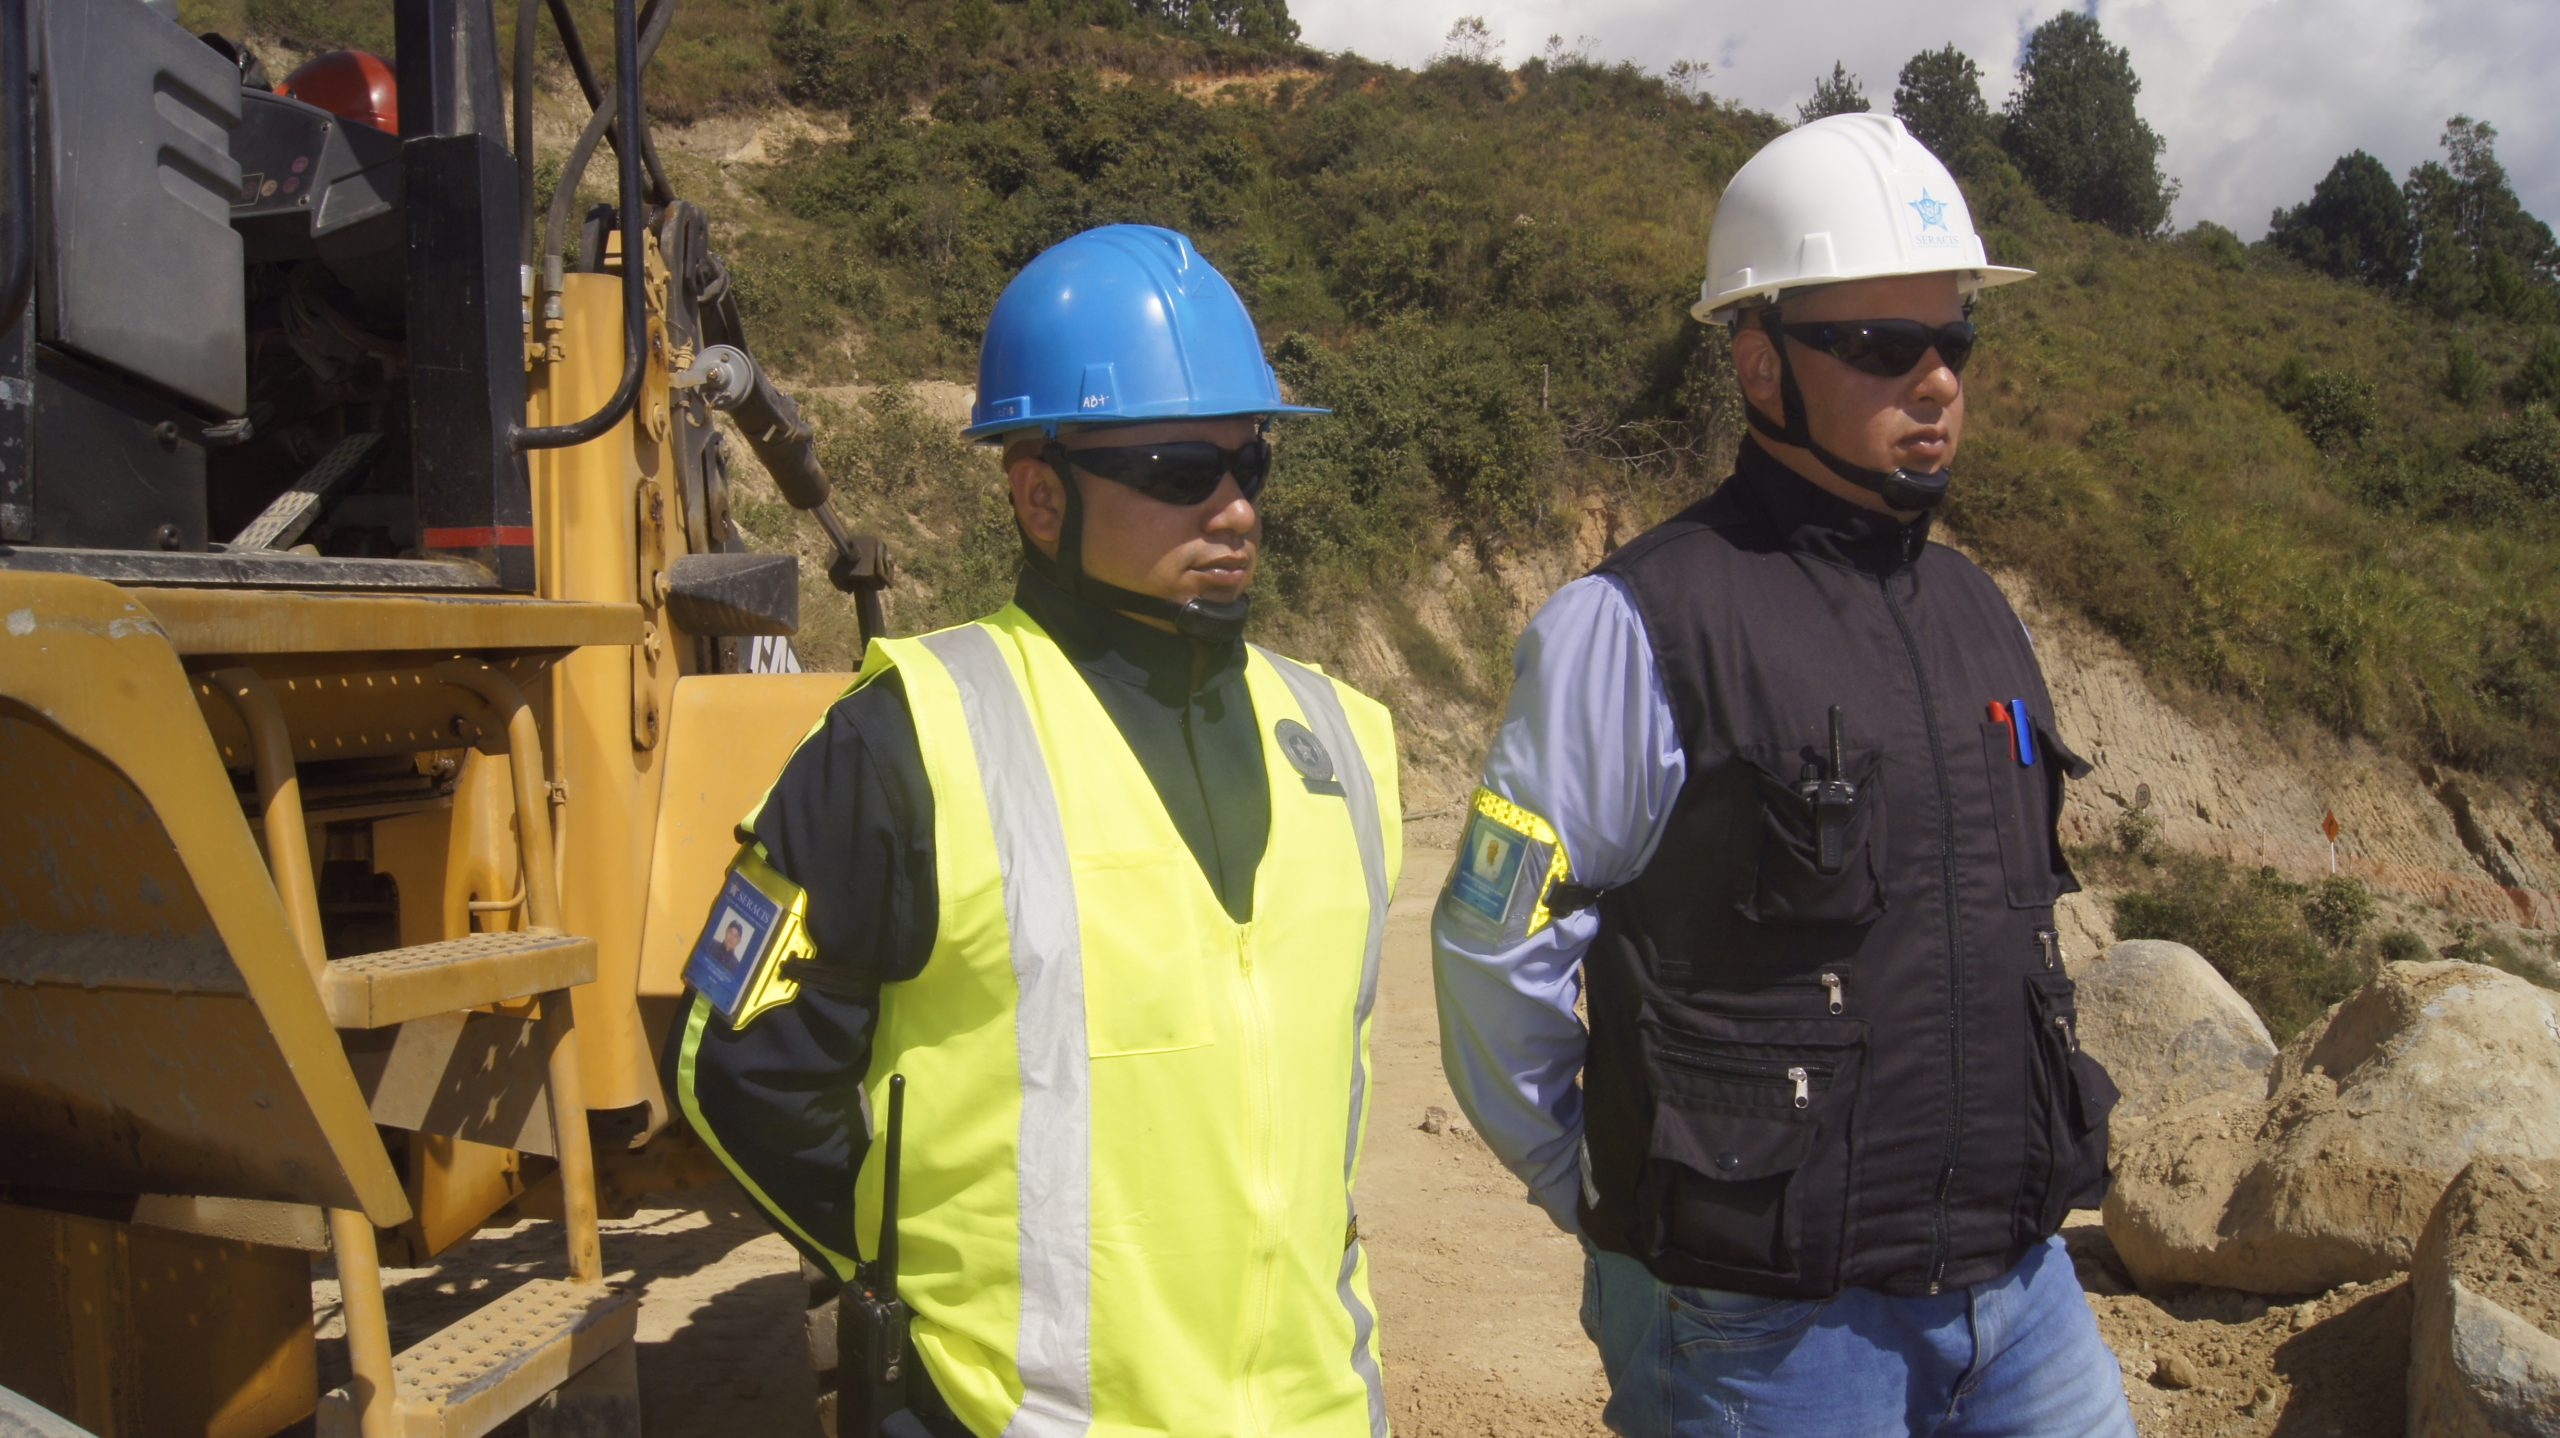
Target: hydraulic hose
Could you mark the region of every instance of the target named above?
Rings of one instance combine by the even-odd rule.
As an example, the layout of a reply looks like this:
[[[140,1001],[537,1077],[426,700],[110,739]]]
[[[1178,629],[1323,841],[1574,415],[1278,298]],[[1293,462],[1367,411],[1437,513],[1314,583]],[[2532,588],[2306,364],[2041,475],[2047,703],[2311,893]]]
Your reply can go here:
[[[566,158],[551,199],[541,251],[543,262],[565,253],[569,209],[597,146],[610,128],[619,124],[619,79],[616,88],[608,88]],[[650,63],[672,19],[673,0],[652,0],[642,22],[640,67]],[[622,148],[616,145],[617,161],[622,160]],[[617,24],[621,14],[617,0]]]
[[[6,149],[0,155],[7,168],[5,200],[6,221],[0,232],[0,335],[15,329],[32,295],[36,222],[32,195],[35,149],[30,97],[27,7],[23,0],[0,0],[0,106],[5,106]]]
[[[606,108],[605,97],[584,47],[581,32],[567,0],[546,0],[564,52],[591,112]],[[662,205],[672,202],[674,194],[658,156],[652,135],[645,133],[641,138],[643,162],[648,174],[652,203]],[[608,131],[607,140],[619,146],[618,132]]]
[[[639,145],[629,143],[618,148],[619,176],[618,198],[622,240],[622,296],[624,315],[624,366],[617,389],[598,411],[571,424],[518,428],[513,435],[518,451],[565,447],[587,442],[607,432],[627,414],[637,396],[644,367],[646,321],[644,197],[641,192]],[[625,136],[642,133],[642,62],[634,0],[615,0],[616,93]],[[560,183],[563,194],[575,189],[576,171],[564,170]],[[672,10],[661,1],[657,32],[663,34],[664,16]],[[590,136],[601,132],[601,114],[589,127]],[[580,143],[591,151],[584,135]]]
[[[538,0],[519,0],[513,62],[513,145],[516,162],[519,233],[518,255],[527,277],[526,290],[530,293],[530,278],[538,261],[533,247],[536,233],[534,213],[535,171],[533,124]]]

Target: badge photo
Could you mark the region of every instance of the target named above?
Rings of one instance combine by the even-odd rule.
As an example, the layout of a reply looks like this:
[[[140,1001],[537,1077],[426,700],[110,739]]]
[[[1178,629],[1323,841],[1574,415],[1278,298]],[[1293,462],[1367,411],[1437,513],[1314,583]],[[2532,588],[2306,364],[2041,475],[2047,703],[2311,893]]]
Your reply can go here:
[[[788,884],[751,856],[743,856],[726,877],[685,969],[685,980],[711,1003],[733,1029],[742,1027],[754,1015],[791,997],[797,986],[778,975],[797,929],[796,902],[789,902],[756,881],[756,869],[770,876],[770,888],[791,889]]]
[[[1526,845],[1527,836],[1479,816],[1479,821],[1470,824],[1464,837],[1468,848],[1461,858],[1454,885],[1457,897],[1486,916],[1499,920],[1508,908]]]

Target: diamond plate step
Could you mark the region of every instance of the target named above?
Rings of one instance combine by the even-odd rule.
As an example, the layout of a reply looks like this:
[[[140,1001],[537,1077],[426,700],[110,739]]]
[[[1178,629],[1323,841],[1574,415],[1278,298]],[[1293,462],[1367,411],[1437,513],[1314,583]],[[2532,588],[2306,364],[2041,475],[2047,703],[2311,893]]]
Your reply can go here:
[[[394,1357],[398,1393],[392,1430],[404,1438],[479,1438],[635,1340],[637,1305],[635,1298],[602,1286],[536,1278]],[[358,1438],[355,1401],[347,1388],[322,1396],[316,1429],[321,1438]]]
[[[540,931],[482,933],[328,962],[322,995],[334,1027],[373,1029],[590,982],[596,973],[596,945],[591,937]]]

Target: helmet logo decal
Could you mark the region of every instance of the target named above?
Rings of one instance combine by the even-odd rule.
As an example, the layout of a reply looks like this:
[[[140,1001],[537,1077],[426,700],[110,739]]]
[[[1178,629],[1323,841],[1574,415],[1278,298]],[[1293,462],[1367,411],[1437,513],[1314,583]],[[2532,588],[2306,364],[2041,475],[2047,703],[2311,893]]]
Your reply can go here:
[[[1946,203],[1930,196],[1925,186],[1919,199],[1908,202],[1918,215],[1922,231],[1932,228],[1943,230],[1949,229],[1945,219]]]

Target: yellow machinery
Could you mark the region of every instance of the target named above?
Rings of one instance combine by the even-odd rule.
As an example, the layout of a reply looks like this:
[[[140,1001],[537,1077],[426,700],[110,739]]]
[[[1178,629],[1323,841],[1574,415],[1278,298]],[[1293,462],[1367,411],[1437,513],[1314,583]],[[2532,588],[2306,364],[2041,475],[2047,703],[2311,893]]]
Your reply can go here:
[[[794,502],[816,511],[840,546],[835,575],[876,631],[885,560],[829,517],[805,428],[746,356],[702,219],[653,173],[636,82],[666,6],[616,5],[616,91],[596,86],[565,4],[550,9],[596,113],[581,150],[617,125],[621,205],[586,225],[575,269],[532,227],[530,129],[502,145],[490,0],[398,0],[398,134],[274,90],[137,0],[0,0],[10,183],[0,277],[0,1131],[0,1384],[100,1435],[269,1434],[317,1414],[321,1433],[477,1435],[530,1408],[538,1431],[637,1433],[632,1300],[606,1284],[598,1247],[598,1159],[637,1151],[668,1122],[654,1061],[690,946],[734,843],[730,827],[845,681],[792,671],[796,562],[746,551],[728,517],[713,411],[731,408]],[[426,1262],[528,1192],[563,1219],[559,1264],[408,1350],[393,1353],[380,1265]],[[310,1260],[334,1260],[351,1378],[318,1393]],[[106,182],[121,156],[160,178],[144,198]]]

